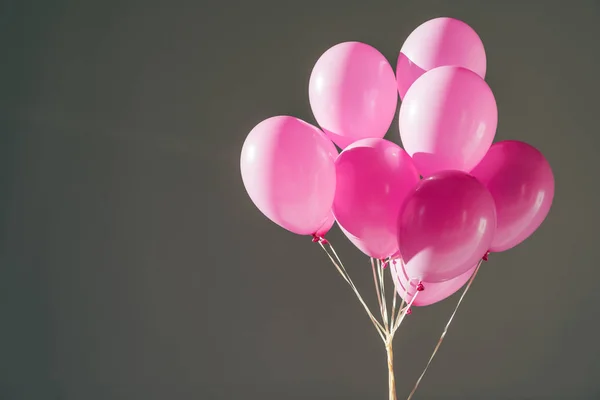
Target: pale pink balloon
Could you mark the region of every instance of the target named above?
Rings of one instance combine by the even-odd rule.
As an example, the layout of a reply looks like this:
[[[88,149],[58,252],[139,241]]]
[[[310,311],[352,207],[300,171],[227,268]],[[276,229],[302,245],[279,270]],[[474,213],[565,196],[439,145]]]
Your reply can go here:
[[[496,227],[496,211],[493,197],[483,184],[469,174],[459,171],[444,171],[422,180],[408,197],[401,210],[398,221],[398,237],[399,249],[405,264],[405,270],[409,278],[435,283],[452,279],[464,273],[480,260],[490,248]]]
[[[317,231],[315,235],[320,238],[324,238],[326,234],[330,231],[333,226],[335,222],[335,218],[332,211],[331,210],[326,220],[323,224]]]
[[[407,91],[417,78],[427,71],[442,66],[461,66],[478,74],[481,78],[485,78],[486,70],[486,55],[483,43],[477,33],[468,25],[462,21],[453,18],[439,17],[428,21],[420,25],[408,36],[401,49],[396,70],[396,76],[400,97],[403,99]]]
[[[364,139],[354,143],[345,149],[336,160],[337,185],[333,207],[333,211],[338,224],[349,239],[365,254],[379,259],[388,257],[398,251],[397,232],[397,220],[399,211],[403,202],[419,180],[418,172],[406,152],[397,145],[384,139]]]
[[[304,235],[312,234],[322,227],[329,216],[335,192],[336,180],[334,160],[337,156],[337,150],[331,141],[317,128],[299,119],[288,116],[276,116],[268,119],[258,124],[247,136],[241,152],[241,172],[244,185],[250,197],[258,209],[274,222],[291,232]]]
[[[437,68],[427,72],[417,79],[406,95],[400,109],[399,118],[400,135],[404,148],[414,160],[417,167],[423,176],[428,176],[442,170],[458,170],[468,172],[478,164],[485,155],[492,143],[496,132],[498,117],[496,102],[492,91],[483,79],[473,72],[461,67],[446,66]]]
[[[532,146],[521,141],[503,141],[493,144],[481,163],[470,173],[485,185],[495,199],[497,212],[497,229],[490,250],[494,252],[505,251],[519,244],[529,237],[541,224],[548,214],[553,201],[555,184],[553,175],[550,165],[541,152]]]
[[[471,277],[477,268],[477,264],[464,273],[452,279],[441,282],[422,282],[424,290],[420,291],[412,303],[413,306],[427,306],[441,301],[449,297],[458,291]],[[389,264],[392,277],[394,281],[396,290],[400,297],[404,299],[409,304],[417,292],[418,280],[410,280],[404,269],[400,260],[392,260]]]
[[[365,138],[383,138],[390,126],[395,114],[398,100],[394,71],[384,56],[376,49],[366,44],[358,42],[345,42],[328,49],[317,61],[311,73],[309,84],[309,98],[311,107],[316,120],[328,137],[343,149],[355,141]]]

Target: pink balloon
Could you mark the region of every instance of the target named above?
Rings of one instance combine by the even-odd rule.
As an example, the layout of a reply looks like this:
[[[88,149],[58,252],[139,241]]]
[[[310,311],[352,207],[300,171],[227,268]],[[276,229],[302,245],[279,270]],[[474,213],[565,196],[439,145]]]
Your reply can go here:
[[[458,171],[444,171],[421,181],[405,201],[398,220],[398,240],[400,252],[405,264],[405,271],[409,277],[427,282],[442,282],[456,277],[464,273],[483,257],[490,247],[496,229],[496,211],[493,197],[483,184],[469,174]]]
[[[554,179],[551,167],[540,151],[528,144],[518,141],[503,141],[494,144],[479,165],[470,173],[480,180],[488,189],[496,201],[497,217],[497,228],[490,250],[494,252],[505,251],[519,244],[529,237],[543,222],[550,210],[554,195]]]
[[[484,80],[473,72],[461,67],[446,66],[437,68],[427,72],[417,79],[406,95],[400,109],[399,118],[400,136],[405,149],[413,158],[417,167],[423,176],[428,176],[443,170],[458,170],[468,172],[480,162],[490,147],[495,135],[498,117],[496,102],[492,92]]]
[[[315,65],[311,74],[309,84],[309,96],[311,108],[318,123],[331,140],[343,149],[355,141],[365,138],[383,138],[390,126],[395,114],[398,98],[394,73],[392,68],[384,56],[374,48],[366,44],[358,42],[345,42],[332,47],[321,56]]]
[[[442,17],[430,20],[420,25],[408,36],[401,49],[397,64],[396,73],[399,95],[403,99],[407,91],[417,78],[427,71],[442,66],[457,66],[466,68],[478,74],[481,78],[485,78],[486,70],[486,54],[482,41],[474,30],[464,22],[453,18]]]
[[[335,218],[332,211],[331,210],[326,220],[321,227],[317,230],[316,235],[317,237],[324,238],[326,234],[330,231],[333,226],[335,222]]]
[[[246,189],[250,197],[259,210],[275,223],[292,232],[303,235],[312,234],[322,227],[329,215],[334,198],[336,181],[334,160],[337,156],[337,150],[331,141],[317,128],[299,119],[288,116],[276,116],[268,119],[258,124],[248,135],[243,146],[241,156],[241,174]]]
[[[404,200],[419,180],[419,175],[410,158],[398,145],[383,139],[363,139],[352,144],[339,155],[336,162],[337,183],[333,211],[339,226],[349,239],[362,251],[368,255],[379,259],[388,257],[398,251],[397,234],[397,219],[400,208]]]
[[[441,282],[422,282],[424,290],[419,293],[413,302],[413,306],[427,306],[442,301],[458,291],[472,276],[477,266],[477,264],[464,273],[452,279]],[[418,280],[410,280],[404,269],[400,260],[392,260],[389,264],[392,277],[398,294],[402,298],[409,304],[417,292]]]

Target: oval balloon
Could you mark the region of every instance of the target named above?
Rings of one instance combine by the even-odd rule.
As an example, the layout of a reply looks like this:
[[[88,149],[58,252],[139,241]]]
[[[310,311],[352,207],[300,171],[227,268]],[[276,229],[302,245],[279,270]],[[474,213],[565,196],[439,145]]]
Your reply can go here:
[[[309,98],[312,111],[318,123],[331,140],[343,149],[353,142],[365,138],[383,138],[390,126],[396,111],[398,97],[393,69],[383,55],[373,47],[359,42],[345,42],[330,48],[319,58],[312,71],[309,83]]]
[[[482,78],[485,78],[486,70],[486,55],[483,43],[475,31],[468,25],[462,21],[453,18],[441,17],[427,21],[419,26],[408,36],[401,49],[397,63],[396,74],[399,96],[403,99],[410,86],[424,73],[432,69],[443,66],[457,66],[466,68],[474,72]]]
[[[312,234],[322,227],[329,215],[335,192],[336,180],[334,163],[337,153],[334,145],[319,129],[299,119],[288,116],[279,116],[270,118],[258,124],[249,134],[244,143],[241,154],[241,172],[244,185],[250,197],[259,210],[275,223],[294,233],[305,235]]]
[[[406,152],[397,145],[384,139],[364,139],[354,143],[345,149],[336,160],[337,185],[333,207],[333,211],[338,224],[349,239],[365,254],[378,259],[389,257],[398,250],[397,235],[397,219],[400,208],[405,198],[412,190],[419,180],[418,172]]]
[[[467,172],[473,169],[482,159],[491,145],[495,135],[498,115],[494,95],[484,80],[473,72],[464,68],[451,66],[435,68],[418,78],[407,93],[400,109],[399,118],[400,135],[404,148],[413,159],[421,174],[426,177],[443,170],[458,170]]]
[[[398,220],[398,240],[400,252],[403,258],[406,272],[409,278],[433,283],[445,281],[456,277],[464,273],[483,257],[490,247],[496,229],[496,211],[493,197],[483,184],[469,174],[458,171],[444,171],[421,181],[405,201]]]
[[[550,165],[541,152],[529,144],[518,141],[502,141],[492,145],[486,156],[471,173],[487,187],[496,202],[497,216],[497,226],[495,235],[490,248],[492,252],[499,252],[507,250],[521,243],[537,230],[548,214],[551,207],[554,195],[554,178]]]
[[[449,297],[455,293],[469,281],[478,266],[476,265],[464,273],[452,279],[441,282],[421,282],[424,288],[413,301],[413,306],[427,306],[441,301]],[[418,280],[410,280],[403,268],[400,260],[392,260],[390,263],[390,271],[398,294],[405,302],[410,303],[417,292]]]

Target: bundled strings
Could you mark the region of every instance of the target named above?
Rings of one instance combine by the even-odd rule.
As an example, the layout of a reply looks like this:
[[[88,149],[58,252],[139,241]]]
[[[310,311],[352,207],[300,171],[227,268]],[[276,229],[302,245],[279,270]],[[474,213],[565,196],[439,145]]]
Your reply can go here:
[[[385,285],[385,271],[386,265],[389,261],[370,259],[373,275],[375,290],[381,317],[381,322],[376,318],[367,305],[351,278],[334,248],[329,241],[319,237],[316,241],[321,246],[338,272],[351,288],[366,312],[385,345],[388,359],[389,387],[389,400],[396,400],[395,381],[393,365],[393,349],[392,344],[394,336],[407,314],[410,314],[412,306],[420,291],[424,289],[420,281],[415,293],[407,304],[405,300],[408,296],[407,288],[398,308],[397,289],[393,288],[392,306],[388,313]],[[406,400],[411,400],[431,364],[443,341],[453,320],[481,265],[485,257],[478,264],[447,323],[439,340],[424,369]]]
[[[371,263],[378,304],[380,309],[381,321],[377,319],[367,305],[351,278],[334,248],[327,240],[319,240],[318,242],[342,277],[349,285],[362,305],[384,343],[390,342],[416,298],[416,294],[407,305],[403,299],[398,308],[397,293],[394,287],[392,306],[388,311],[387,301],[385,291],[385,277],[384,270],[385,262],[371,258]]]

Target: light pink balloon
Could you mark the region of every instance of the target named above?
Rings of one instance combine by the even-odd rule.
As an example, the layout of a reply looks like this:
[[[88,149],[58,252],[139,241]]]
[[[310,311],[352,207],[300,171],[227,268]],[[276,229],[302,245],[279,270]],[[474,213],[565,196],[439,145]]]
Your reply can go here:
[[[472,276],[477,266],[477,264],[464,273],[452,279],[441,282],[422,282],[424,290],[419,293],[413,302],[413,306],[427,306],[441,301],[449,297],[458,291]],[[418,280],[410,280],[403,268],[400,260],[392,260],[389,264],[392,277],[394,281],[396,290],[400,297],[404,299],[409,304],[417,292]]]
[[[276,116],[268,119],[258,124],[247,136],[241,152],[241,174],[246,189],[250,197],[259,210],[275,223],[292,232],[303,235],[312,234],[322,227],[329,216],[335,192],[336,181],[334,160],[337,156],[337,150],[331,141],[317,128],[299,119],[288,116]]]
[[[519,244],[529,237],[543,222],[550,210],[554,195],[554,178],[550,165],[540,151],[528,144],[518,141],[504,141],[493,144],[481,163],[470,173],[485,185],[495,199],[497,212],[497,229],[490,250],[494,252],[505,251]]]
[[[398,145],[383,139],[363,139],[352,144],[339,155],[336,162],[337,183],[333,211],[338,224],[349,239],[362,251],[368,255],[379,259],[388,257],[398,251],[397,234],[397,220],[399,211],[404,200],[419,180],[419,175],[410,158]]]
[[[399,118],[400,136],[405,149],[414,160],[417,167],[423,176],[429,176],[439,171],[448,170],[458,170],[468,172],[480,162],[491,145],[496,132],[498,117],[496,102],[492,92],[484,80],[473,72],[464,68],[448,66],[436,68],[423,74],[412,86],[406,95],[400,109]]]
[[[364,138],[383,138],[390,126],[395,114],[398,98],[394,71],[384,56],[374,48],[366,44],[358,42],[346,42],[334,46],[325,52],[316,63],[311,74],[309,84],[309,100],[315,118],[325,133],[342,149],[354,142]]]
[[[331,210],[326,220],[321,227],[317,230],[316,235],[317,237],[324,238],[326,234],[330,231],[333,226],[335,222],[335,218],[332,211]]]
[[[425,72],[441,66],[461,66],[478,74],[481,78],[485,78],[486,70],[486,54],[482,41],[474,30],[464,22],[453,18],[439,17],[428,21],[420,25],[408,36],[401,49],[397,64],[396,73],[399,94],[402,99],[415,80]]]
[[[496,211],[493,197],[483,184],[469,174],[458,171],[444,171],[421,181],[408,197],[401,210],[398,221],[398,238],[399,248],[405,264],[405,271],[409,277],[427,282],[442,282],[456,277],[464,273],[480,260],[490,248],[496,227]]]

